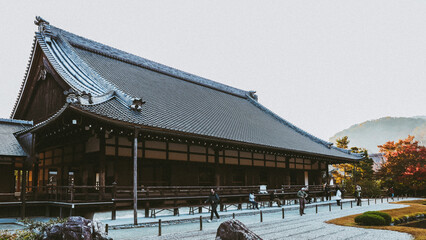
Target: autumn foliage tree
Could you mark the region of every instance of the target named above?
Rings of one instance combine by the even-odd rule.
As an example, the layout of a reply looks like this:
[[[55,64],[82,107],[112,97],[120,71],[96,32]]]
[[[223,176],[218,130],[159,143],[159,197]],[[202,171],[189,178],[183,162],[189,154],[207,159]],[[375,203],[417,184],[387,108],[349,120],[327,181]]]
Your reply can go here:
[[[380,191],[379,186],[374,178],[374,172],[372,168],[373,164],[373,160],[369,157],[366,149],[359,148],[355,147],[350,147],[351,152],[360,154],[364,157],[356,163],[334,164],[331,173],[337,184],[342,185],[345,191],[349,193],[353,193],[355,189],[355,185],[358,184],[363,188],[363,196],[373,196],[379,194]],[[347,136],[341,137],[343,138],[336,139],[336,144],[338,148],[348,149],[348,145],[350,142]]]
[[[386,142],[385,144],[378,146],[380,148],[380,152],[384,153],[385,157],[387,160],[380,170],[379,175],[387,187],[393,186],[396,191],[405,192],[409,189],[416,195],[420,192],[424,194],[426,183],[426,147],[419,145],[417,141],[414,140],[414,136],[408,136],[408,138],[396,142],[392,141]]]

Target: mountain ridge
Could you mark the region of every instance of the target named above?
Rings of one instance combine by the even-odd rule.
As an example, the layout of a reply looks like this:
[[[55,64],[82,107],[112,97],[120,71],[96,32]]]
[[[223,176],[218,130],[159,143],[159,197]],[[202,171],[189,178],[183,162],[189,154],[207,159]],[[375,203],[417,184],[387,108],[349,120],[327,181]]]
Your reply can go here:
[[[348,147],[355,147],[366,148],[371,153],[376,153],[380,151],[377,145],[381,145],[389,141],[396,141],[400,139],[404,139],[408,137],[408,135],[414,136],[417,141],[422,145],[426,145],[426,116],[402,117],[388,117],[390,116],[377,119],[370,120],[350,126],[350,127],[339,132],[330,137],[328,141],[335,143],[335,140],[347,135],[350,142]]]

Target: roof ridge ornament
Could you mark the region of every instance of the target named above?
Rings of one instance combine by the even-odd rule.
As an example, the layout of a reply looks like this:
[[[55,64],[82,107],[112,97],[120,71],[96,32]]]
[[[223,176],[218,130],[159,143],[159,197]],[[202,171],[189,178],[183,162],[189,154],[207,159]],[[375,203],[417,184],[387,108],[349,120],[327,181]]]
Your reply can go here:
[[[258,95],[254,93],[256,93],[256,91],[252,90],[248,92],[248,96],[256,101],[258,101]]]
[[[69,103],[78,103],[80,102],[78,97],[81,95],[76,91],[74,89],[70,89],[65,91],[64,90],[64,95],[66,95],[66,102]]]
[[[141,99],[143,98],[133,98],[132,101],[132,103],[130,107],[131,109],[139,112],[142,110],[142,105],[146,103],[146,102]]]
[[[54,37],[53,32],[52,34],[50,23],[41,17],[40,16],[36,16],[36,18],[34,22],[34,24],[38,26],[38,31],[46,37],[46,42],[50,43],[51,41],[51,37]]]

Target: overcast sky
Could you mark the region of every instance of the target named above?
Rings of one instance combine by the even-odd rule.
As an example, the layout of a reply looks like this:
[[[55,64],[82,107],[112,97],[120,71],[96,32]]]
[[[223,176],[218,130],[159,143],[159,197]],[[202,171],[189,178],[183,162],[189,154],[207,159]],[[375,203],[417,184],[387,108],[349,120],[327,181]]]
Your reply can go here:
[[[8,118],[16,99],[26,68],[36,27],[33,22],[36,15],[40,15],[53,25],[85,37],[188,72],[244,90],[256,90],[261,103],[285,119],[299,127],[325,140],[339,131],[364,121],[387,116],[408,116],[426,115],[426,1],[361,0],[349,1],[296,0],[292,1],[213,1],[209,0],[179,1],[41,1],[0,1],[0,37],[0,117]]]

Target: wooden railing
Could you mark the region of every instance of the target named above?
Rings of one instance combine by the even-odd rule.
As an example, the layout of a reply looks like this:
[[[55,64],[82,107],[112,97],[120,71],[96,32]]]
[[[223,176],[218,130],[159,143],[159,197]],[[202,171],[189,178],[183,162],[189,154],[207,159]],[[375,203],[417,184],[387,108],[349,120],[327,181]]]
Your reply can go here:
[[[113,201],[131,201],[133,198],[133,186],[120,186],[114,184],[107,186],[76,186],[72,185],[68,186],[30,186],[26,187],[26,201],[44,201],[67,202],[90,202]],[[143,201],[154,200],[192,199],[201,199],[207,197],[210,193],[210,189],[214,189],[221,197],[244,197],[253,192],[257,194],[260,189],[258,184],[254,186],[139,186],[137,189],[138,195],[138,199]],[[278,189],[267,189],[268,193],[274,192],[279,196],[295,195],[305,185],[284,185]],[[0,193],[0,202],[9,201],[21,201],[20,194],[10,193]],[[322,193],[324,190],[322,185],[309,185],[309,193]],[[259,194],[266,197],[268,194]]]

